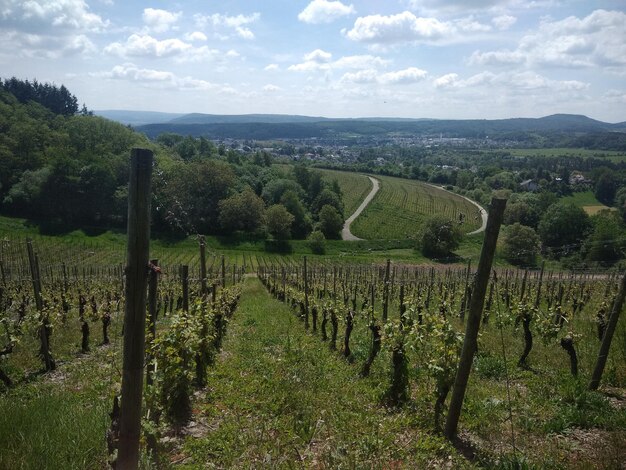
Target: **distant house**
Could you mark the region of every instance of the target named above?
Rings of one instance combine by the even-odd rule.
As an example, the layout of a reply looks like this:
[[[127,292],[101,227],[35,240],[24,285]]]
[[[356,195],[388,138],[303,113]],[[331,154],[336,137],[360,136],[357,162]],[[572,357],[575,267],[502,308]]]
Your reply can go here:
[[[520,183],[520,186],[523,191],[527,191],[534,192],[538,190],[539,189],[539,185],[533,180],[531,178]]]
[[[592,180],[586,178],[582,173],[575,171],[570,174],[569,181],[569,185],[574,185],[591,184]]]

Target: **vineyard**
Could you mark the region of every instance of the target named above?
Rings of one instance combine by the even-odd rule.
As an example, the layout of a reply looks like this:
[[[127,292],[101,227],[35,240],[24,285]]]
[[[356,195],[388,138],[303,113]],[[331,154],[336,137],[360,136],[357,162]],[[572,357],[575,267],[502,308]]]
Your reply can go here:
[[[342,191],[342,198],[344,206],[344,214],[346,218],[353,213],[359,206],[363,200],[371,190],[372,186],[366,175],[342,171],[336,171],[319,169],[325,179],[332,181],[336,179]]]
[[[169,249],[162,242],[150,246],[150,179],[152,152],[133,148],[129,190],[126,261],[117,243],[75,244],[42,239],[19,241],[5,238],[0,245],[0,468],[183,468],[346,468],[620,468],[626,446],[626,326],[618,321],[626,295],[626,274],[565,274],[561,272],[491,269],[506,200],[493,198],[478,266],[419,266],[392,262],[355,264],[334,258],[261,256],[243,251],[233,259],[210,248],[205,237],[188,238],[181,248]]]
[[[169,464],[185,463],[186,468],[271,466],[338,467],[442,467],[446,462],[454,468],[480,466],[556,468],[619,468],[625,447],[626,328],[623,321],[618,325],[599,393],[587,388],[620,284],[618,276],[566,275],[555,272],[497,270],[489,280],[477,352],[461,417],[460,434],[470,447],[461,454],[441,436],[474,287],[473,269],[423,267],[398,264],[358,265],[262,258],[231,266],[220,256],[207,256],[204,247],[196,245],[197,255],[189,265],[163,262],[151,267],[148,312],[147,347],[144,398],[144,459]],[[0,420],[0,468],[91,468],[104,465],[108,457],[105,433],[114,448],[116,415],[110,411],[120,384],[124,271],[119,265],[109,266],[42,250],[34,243],[3,250],[0,308],[2,322]]]
[[[417,229],[426,217],[436,214],[448,216],[453,220],[458,221],[464,233],[468,233],[480,228],[482,220],[478,208],[468,201],[458,196],[438,188],[416,181],[380,176],[381,185],[380,190],[366,209],[356,220],[352,226],[352,231],[356,236],[366,239],[402,239],[414,237]]]

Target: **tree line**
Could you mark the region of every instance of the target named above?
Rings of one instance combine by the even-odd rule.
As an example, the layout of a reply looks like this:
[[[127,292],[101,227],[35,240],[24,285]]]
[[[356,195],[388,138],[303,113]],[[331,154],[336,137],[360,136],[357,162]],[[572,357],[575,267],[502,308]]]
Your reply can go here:
[[[201,233],[215,235],[229,235],[240,232],[256,237],[280,240],[306,238],[315,230],[327,238],[338,238],[345,218],[339,183],[323,180],[321,173],[302,166],[294,168],[274,166],[270,154],[258,151],[242,152],[216,145],[207,139],[166,134],[153,141],[125,126],[84,112],[78,112],[77,107],[47,107],[44,100],[34,99],[41,90],[56,90],[77,100],[63,87],[10,79],[0,88],[0,205],[0,213],[32,219],[46,232],[64,232],[79,228],[101,230],[125,226],[129,149],[135,146],[148,147],[156,153],[156,163],[154,183],[153,224],[155,232],[174,234]],[[10,89],[22,94],[19,99]]]

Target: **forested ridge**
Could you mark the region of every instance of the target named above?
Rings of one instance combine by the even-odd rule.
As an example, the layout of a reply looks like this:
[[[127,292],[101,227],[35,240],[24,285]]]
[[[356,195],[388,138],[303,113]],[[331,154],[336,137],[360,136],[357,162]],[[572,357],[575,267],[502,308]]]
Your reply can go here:
[[[125,222],[128,172],[128,151],[133,146],[150,147],[156,154],[153,209],[153,225],[156,232],[226,234],[239,231],[280,240],[306,237],[316,226],[329,238],[337,237],[344,219],[339,186],[323,180],[321,174],[302,167],[293,172],[276,169],[269,154],[260,152],[240,153],[215,145],[207,139],[164,134],[153,142],[130,128],[94,115],[85,108],[78,113],[77,99],[64,88],[10,79],[4,82],[0,94],[0,211],[5,214],[29,218],[39,223],[46,232],[58,232],[81,228],[105,229],[123,226]],[[63,96],[64,106],[49,101],[49,96]],[[19,100],[12,91],[17,91],[23,97]],[[46,94],[40,90],[54,90]]]

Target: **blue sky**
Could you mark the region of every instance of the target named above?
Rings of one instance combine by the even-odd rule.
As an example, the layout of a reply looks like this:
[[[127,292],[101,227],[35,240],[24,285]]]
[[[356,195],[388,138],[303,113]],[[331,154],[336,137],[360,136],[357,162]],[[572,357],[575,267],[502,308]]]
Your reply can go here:
[[[91,109],[117,109],[225,114],[276,113],[338,117],[381,116],[385,117],[480,118],[536,117],[556,113],[576,113],[611,122],[626,121],[626,0],[599,1],[517,0],[369,0],[351,1],[308,0],[186,1],[182,2],[119,0],[0,0],[0,68],[4,77],[14,76],[64,84]]]

